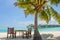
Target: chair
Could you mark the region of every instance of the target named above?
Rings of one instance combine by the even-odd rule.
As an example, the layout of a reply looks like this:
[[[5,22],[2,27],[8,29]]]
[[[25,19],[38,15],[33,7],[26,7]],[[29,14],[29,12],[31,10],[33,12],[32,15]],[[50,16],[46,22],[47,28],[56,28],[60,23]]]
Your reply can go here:
[[[26,38],[31,38],[32,35],[31,34],[32,28],[28,28],[28,30],[24,35],[23,33],[23,38],[25,34]]]
[[[16,36],[16,32],[14,32],[14,28],[8,28],[7,37],[8,39],[8,35],[9,36],[13,38],[17,37]]]

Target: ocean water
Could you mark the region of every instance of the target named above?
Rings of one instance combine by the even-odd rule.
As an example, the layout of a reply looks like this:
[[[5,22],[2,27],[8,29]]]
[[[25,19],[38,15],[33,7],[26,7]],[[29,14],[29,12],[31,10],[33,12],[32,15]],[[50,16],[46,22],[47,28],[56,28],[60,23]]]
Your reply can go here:
[[[45,32],[54,31],[60,31],[60,27],[53,27],[49,28],[39,28],[40,33],[41,32]],[[7,32],[7,29],[9,28],[0,28],[0,32]],[[27,28],[13,28],[16,30],[27,30]],[[32,33],[34,30],[35,29],[32,29]]]

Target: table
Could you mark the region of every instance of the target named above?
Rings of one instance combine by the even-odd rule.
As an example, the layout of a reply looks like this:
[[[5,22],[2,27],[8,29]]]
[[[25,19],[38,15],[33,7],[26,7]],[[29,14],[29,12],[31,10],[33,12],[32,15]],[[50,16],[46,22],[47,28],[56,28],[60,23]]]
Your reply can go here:
[[[28,32],[26,31],[28,30],[16,30],[15,29],[16,35],[18,31],[19,32],[19,36],[20,36],[20,32],[22,32],[22,37],[24,37],[24,33]]]

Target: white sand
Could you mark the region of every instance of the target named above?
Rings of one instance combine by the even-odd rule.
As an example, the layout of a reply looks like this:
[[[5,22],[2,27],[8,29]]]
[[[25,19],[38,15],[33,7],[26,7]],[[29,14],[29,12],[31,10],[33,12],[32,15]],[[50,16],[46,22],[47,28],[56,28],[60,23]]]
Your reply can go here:
[[[51,32],[40,32],[41,36],[44,34],[48,35],[51,34],[52,34],[54,38],[60,37],[60,32],[58,31],[53,31]],[[3,32],[4,33],[0,33],[0,40],[5,39],[3,40],[8,40],[7,37],[7,33]],[[24,39],[26,38],[22,39],[23,38],[19,39],[18,40],[32,40],[32,38],[30,39]],[[19,35],[19,33],[17,33],[17,37]],[[18,39],[16,38],[13,40],[16,40]],[[33,36],[33,33],[32,34]],[[43,37],[44,37],[44,36],[43,35]],[[59,40],[60,40],[60,39],[59,38]]]
[[[55,36],[53,37],[57,37],[60,36],[60,31],[53,31],[51,32],[42,32],[39,34],[53,34]]]

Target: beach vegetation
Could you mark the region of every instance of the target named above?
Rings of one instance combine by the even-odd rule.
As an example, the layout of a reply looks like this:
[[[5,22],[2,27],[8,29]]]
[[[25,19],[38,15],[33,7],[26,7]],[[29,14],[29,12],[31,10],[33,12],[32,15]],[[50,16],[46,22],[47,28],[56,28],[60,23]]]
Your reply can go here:
[[[24,8],[25,17],[26,17],[31,14],[32,15],[34,15],[34,35],[33,40],[42,40],[41,36],[38,30],[38,19],[39,17],[41,21],[42,20],[46,21],[47,25],[51,19],[52,16],[55,20],[56,19],[57,22],[60,23],[60,14],[51,6],[54,5],[58,6],[60,4],[60,0],[16,0],[18,1],[14,3],[14,5],[19,7],[20,8]]]

